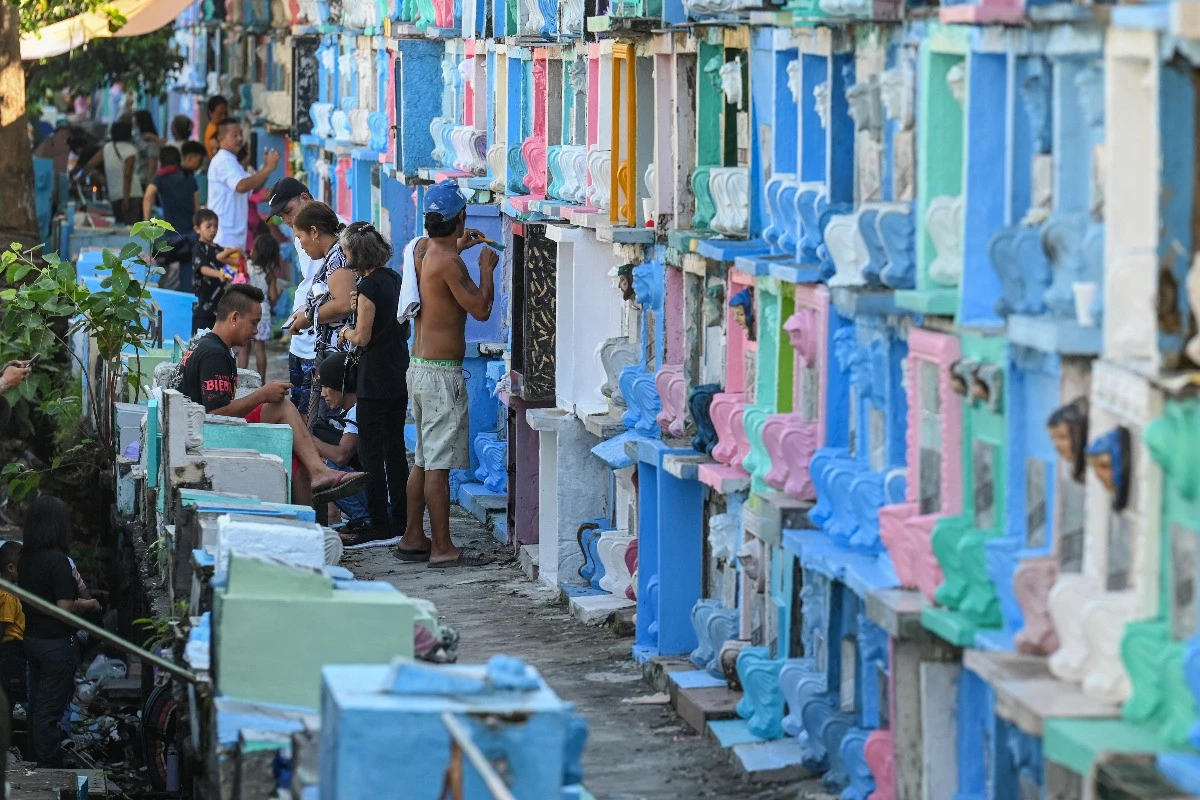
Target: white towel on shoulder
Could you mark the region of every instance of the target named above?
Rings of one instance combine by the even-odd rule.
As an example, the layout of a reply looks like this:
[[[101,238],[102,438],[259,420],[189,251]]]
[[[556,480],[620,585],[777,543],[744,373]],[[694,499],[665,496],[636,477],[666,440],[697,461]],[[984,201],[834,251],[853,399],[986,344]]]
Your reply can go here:
[[[415,247],[421,238],[414,238],[406,246],[403,253],[402,280],[399,302],[397,308],[397,318],[401,323],[415,318],[419,312],[421,302],[415,260]]]

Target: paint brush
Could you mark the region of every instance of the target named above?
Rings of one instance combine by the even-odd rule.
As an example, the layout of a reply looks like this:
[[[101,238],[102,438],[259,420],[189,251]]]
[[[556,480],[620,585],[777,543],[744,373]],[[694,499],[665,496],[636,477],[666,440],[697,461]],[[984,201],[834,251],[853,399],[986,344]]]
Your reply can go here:
[[[498,251],[503,251],[506,249],[504,245],[496,242],[488,238],[483,238],[482,242],[490,246],[494,249]]]

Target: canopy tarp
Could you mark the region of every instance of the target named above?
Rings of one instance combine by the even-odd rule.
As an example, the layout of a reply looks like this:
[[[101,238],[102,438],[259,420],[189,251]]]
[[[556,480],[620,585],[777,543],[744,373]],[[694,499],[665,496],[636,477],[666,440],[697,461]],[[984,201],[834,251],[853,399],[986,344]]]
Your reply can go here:
[[[173,21],[195,1],[193,0],[114,0],[109,5],[128,21],[115,32],[110,31],[108,14],[94,11],[81,14],[44,27],[37,32],[23,34],[21,41],[21,60],[34,60],[56,56],[79,47],[96,38],[137,36],[155,32]]]

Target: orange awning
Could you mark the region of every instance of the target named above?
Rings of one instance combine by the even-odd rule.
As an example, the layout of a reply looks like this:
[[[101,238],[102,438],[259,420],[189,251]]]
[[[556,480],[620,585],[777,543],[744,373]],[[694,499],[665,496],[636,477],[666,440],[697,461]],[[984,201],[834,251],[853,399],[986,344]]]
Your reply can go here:
[[[110,5],[126,18],[127,22],[116,33],[109,31],[109,19],[107,15],[95,12],[89,12],[43,27],[39,32],[23,34],[21,41],[21,60],[33,60],[52,57],[77,48],[96,38],[139,36],[154,32],[173,22],[195,0],[115,0]]]

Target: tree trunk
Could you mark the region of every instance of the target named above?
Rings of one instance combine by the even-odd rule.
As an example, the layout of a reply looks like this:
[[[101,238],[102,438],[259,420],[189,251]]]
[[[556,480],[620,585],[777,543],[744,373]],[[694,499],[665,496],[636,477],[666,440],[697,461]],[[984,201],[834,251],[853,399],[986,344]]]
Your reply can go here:
[[[40,241],[35,202],[32,151],[28,139],[25,112],[25,77],[20,55],[20,23],[18,10],[7,0],[0,0],[0,177],[0,248],[16,241],[29,248]]]

